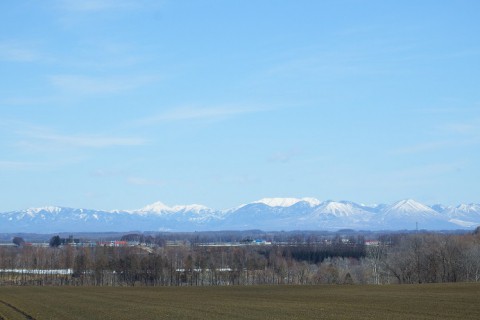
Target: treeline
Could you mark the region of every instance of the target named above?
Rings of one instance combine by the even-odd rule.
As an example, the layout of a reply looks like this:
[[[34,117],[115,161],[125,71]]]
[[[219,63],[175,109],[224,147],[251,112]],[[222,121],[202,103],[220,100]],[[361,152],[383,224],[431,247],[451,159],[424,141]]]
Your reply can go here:
[[[390,238],[391,246],[380,245],[376,247],[369,248],[366,262],[371,266],[372,275],[375,279],[374,283],[428,283],[451,282],[478,282],[480,278],[480,233],[478,227],[473,235],[449,235],[427,234],[404,236],[398,236]]]
[[[385,235],[379,238],[378,245],[366,246],[361,237],[346,240],[338,238],[327,241],[293,241],[270,245],[220,246],[207,246],[193,242],[189,245],[168,246],[98,247],[77,247],[73,246],[45,247],[22,246],[14,247],[0,247],[0,283],[4,285],[81,285],[114,286],[246,285],[265,284],[370,284],[480,281],[480,234],[449,235],[421,233],[423,234],[407,234]]]

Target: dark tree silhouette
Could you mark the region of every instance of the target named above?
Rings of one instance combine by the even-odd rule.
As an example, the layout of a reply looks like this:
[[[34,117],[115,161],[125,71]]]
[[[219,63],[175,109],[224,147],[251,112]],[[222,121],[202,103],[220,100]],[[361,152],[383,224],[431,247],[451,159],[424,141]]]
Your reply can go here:
[[[19,246],[23,246],[25,242],[23,238],[19,237],[14,237],[12,241],[15,245]]]
[[[61,240],[59,236],[57,235],[55,236],[54,236],[50,239],[49,244],[52,247],[57,247],[61,245]]]
[[[473,234],[478,235],[480,235],[480,226],[479,226],[474,230]]]

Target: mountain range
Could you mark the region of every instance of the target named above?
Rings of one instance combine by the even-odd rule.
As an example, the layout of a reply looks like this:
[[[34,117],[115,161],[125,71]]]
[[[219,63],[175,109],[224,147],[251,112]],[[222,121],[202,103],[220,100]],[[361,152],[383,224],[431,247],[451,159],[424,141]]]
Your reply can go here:
[[[203,231],[259,229],[267,231],[314,230],[335,230],[344,229],[367,230],[413,230],[418,229],[439,230],[471,229],[480,225],[480,204],[461,204],[457,206],[444,206],[439,204],[428,206],[411,199],[402,200],[392,204],[366,205],[348,201],[320,201],[314,198],[266,198],[226,210],[215,210],[202,205],[180,205],[169,207],[161,202],[157,202],[137,210],[122,210],[108,211],[59,207],[43,207],[0,213],[0,233],[102,232],[109,231]]]

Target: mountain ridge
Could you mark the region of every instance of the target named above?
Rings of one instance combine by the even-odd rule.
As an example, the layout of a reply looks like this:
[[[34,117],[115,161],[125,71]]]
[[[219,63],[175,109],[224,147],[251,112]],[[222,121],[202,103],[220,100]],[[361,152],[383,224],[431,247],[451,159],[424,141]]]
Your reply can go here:
[[[155,231],[202,231],[260,229],[268,231],[281,230],[334,230],[348,228],[360,230],[398,230],[418,228],[432,230],[470,229],[480,225],[480,204],[471,203],[454,206],[445,206],[438,204],[428,206],[412,199],[404,199],[391,204],[367,205],[345,200],[339,201],[329,200],[323,201],[313,198],[265,198],[230,209],[224,210],[213,209],[198,204],[169,206],[159,201],[135,210],[112,210],[112,211],[51,206],[0,213],[0,232],[69,232],[92,231],[127,231],[132,230]]]

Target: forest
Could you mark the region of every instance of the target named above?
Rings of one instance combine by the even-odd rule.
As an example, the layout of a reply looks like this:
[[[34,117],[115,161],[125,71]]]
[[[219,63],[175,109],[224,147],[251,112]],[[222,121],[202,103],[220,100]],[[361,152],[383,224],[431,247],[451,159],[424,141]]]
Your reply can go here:
[[[67,244],[54,243],[47,247],[30,246],[24,245],[17,239],[17,246],[0,246],[0,285],[107,286],[213,286],[279,284],[303,285],[320,284],[385,284],[467,282],[478,282],[480,278],[480,233],[478,229],[474,232],[467,234],[415,233],[407,234],[382,234],[374,244],[367,245],[362,236],[343,238],[337,237],[326,239],[319,236],[306,238],[292,237],[273,242],[269,245],[253,245],[248,238],[240,245],[208,245],[201,241],[172,242],[161,235],[145,237],[139,240],[149,241],[149,245],[117,247],[102,246],[82,247]],[[130,239],[136,235],[127,235]]]

